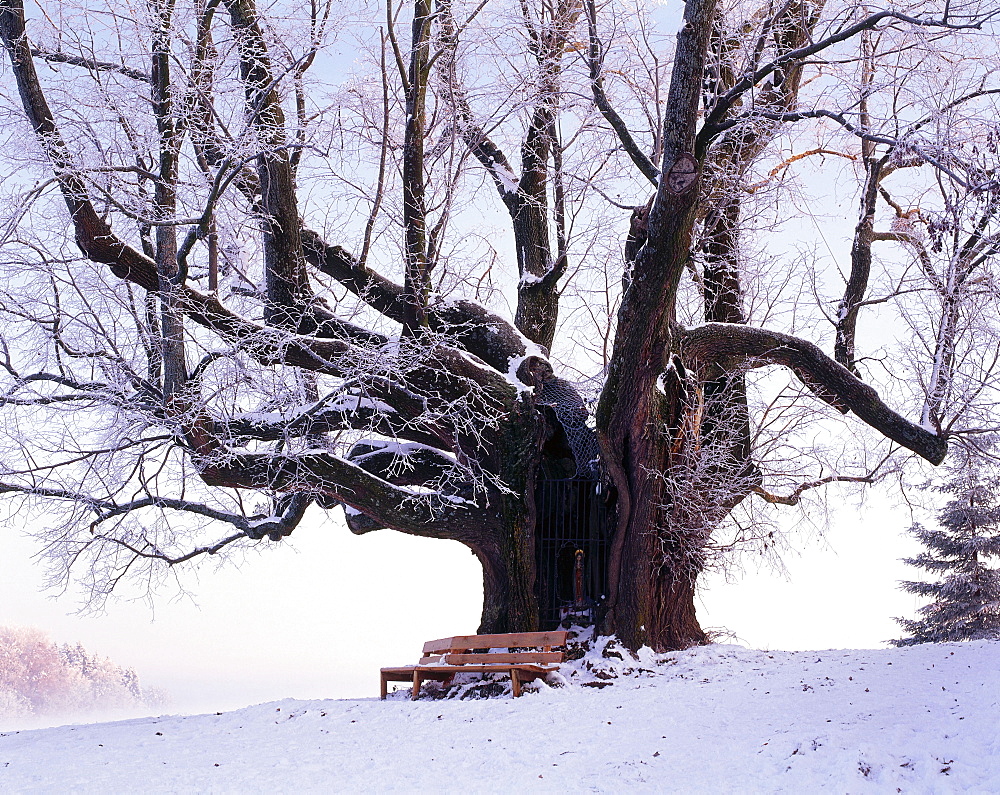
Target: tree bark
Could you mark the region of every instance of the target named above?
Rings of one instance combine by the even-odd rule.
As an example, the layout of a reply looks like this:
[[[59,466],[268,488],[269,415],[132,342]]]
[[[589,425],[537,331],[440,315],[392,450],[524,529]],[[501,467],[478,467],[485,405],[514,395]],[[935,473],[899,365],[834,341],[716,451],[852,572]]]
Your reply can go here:
[[[597,426],[604,461],[618,494],[616,530],[609,561],[609,600],[603,630],[615,634],[631,649],[645,644],[659,650],[695,643],[703,642],[705,636],[687,603],[692,593],[679,585],[668,547],[676,545],[681,528],[671,527],[669,497],[665,488],[673,459],[683,448],[682,432],[691,408],[685,369],[679,359],[671,356],[676,347],[675,299],[680,278],[690,253],[700,175],[693,154],[705,59],[715,7],[715,0],[691,0],[685,8],[685,25],[679,33],[664,126],[664,156],[660,182],[649,215],[646,240],[636,257],[631,280],[623,297],[607,380],[598,405]],[[661,600],[679,600],[676,609],[662,610]],[[666,626],[661,619],[681,621]]]

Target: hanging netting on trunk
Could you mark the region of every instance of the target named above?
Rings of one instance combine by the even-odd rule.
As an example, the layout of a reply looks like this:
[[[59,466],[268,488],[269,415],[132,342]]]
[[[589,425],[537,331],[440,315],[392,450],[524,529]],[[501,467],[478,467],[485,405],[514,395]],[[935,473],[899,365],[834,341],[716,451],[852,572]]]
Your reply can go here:
[[[592,391],[595,397],[599,387],[588,381],[575,383],[559,378],[553,378],[542,385],[539,402],[552,408],[566,435],[576,463],[576,478],[592,478],[598,476],[599,450],[596,432],[590,420],[592,415],[589,407],[593,402],[584,399]]]

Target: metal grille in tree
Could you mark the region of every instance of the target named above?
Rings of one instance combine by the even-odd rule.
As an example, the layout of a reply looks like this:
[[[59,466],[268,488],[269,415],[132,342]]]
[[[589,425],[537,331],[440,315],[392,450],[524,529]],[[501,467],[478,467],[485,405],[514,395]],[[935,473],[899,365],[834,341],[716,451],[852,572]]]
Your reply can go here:
[[[612,510],[607,506],[600,481],[586,477],[562,480],[543,480],[537,485],[536,503],[538,510],[535,537],[541,629],[554,629],[563,622],[578,623],[594,618],[607,594],[607,560],[613,517]]]

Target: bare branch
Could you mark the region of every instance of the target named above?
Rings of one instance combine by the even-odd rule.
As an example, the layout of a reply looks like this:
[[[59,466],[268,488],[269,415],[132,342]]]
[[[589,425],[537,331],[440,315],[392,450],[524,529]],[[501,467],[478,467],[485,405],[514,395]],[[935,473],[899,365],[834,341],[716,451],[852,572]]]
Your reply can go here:
[[[587,59],[590,75],[590,83],[596,105],[608,123],[617,135],[622,147],[639,170],[654,185],[658,184],[660,171],[638,146],[620,115],[613,108],[604,89],[602,69],[604,54],[597,30],[597,13],[595,0],[586,0],[586,7],[588,20],[589,42]]]
[[[79,66],[92,71],[109,71],[121,74],[135,80],[147,83],[151,81],[149,74],[120,64],[88,58],[59,51],[49,51],[36,48],[32,48],[30,52],[34,56],[49,62]]]

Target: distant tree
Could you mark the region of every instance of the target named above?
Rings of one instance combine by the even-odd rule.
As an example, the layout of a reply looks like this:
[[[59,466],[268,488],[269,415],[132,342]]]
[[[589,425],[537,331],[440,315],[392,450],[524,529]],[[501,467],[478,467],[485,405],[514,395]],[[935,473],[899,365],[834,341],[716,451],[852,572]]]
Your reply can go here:
[[[40,629],[25,627],[0,627],[0,718],[7,719],[36,715],[77,714],[101,711],[140,708],[154,708],[163,703],[164,695],[159,691],[142,688],[134,671],[117,665],[109,659],[88,653],[80,643],[57,645]]]
[[[4,694],[0,704],[15,715],[60,711],[74,711],[78,706],[77,697],[82,689],[78,671],[64,664],[57,647],[39,629],[18,627],[2,627],[0,631],[0,693]]]
[[[907,646],[921,643],[991,639],[1000,639],[1000,569],[987,566],[986,561],[991,558],[1000,562],[1000,475],[995,459],[986,457],[973,448],[956,452],[957,461],[949,466],[953,476],[938,489],[954,496],[936,516],[941,529],[928,529],[916,523],[911,531],[928,550],[904,561],[941,578],[933,582],[901,582],[904,591],[932,599],[918,610],[920,619],[896,618],[910,636],[891,641],[895,646]]]

